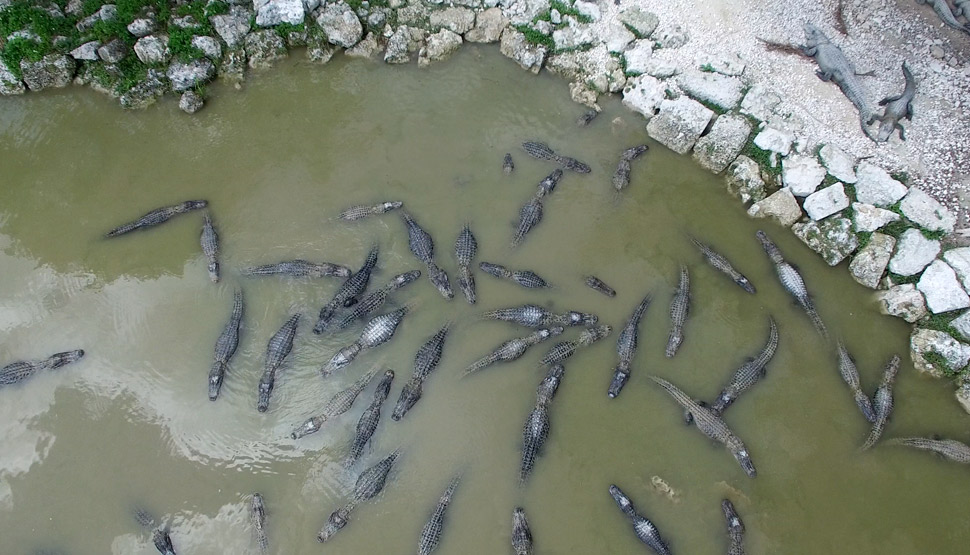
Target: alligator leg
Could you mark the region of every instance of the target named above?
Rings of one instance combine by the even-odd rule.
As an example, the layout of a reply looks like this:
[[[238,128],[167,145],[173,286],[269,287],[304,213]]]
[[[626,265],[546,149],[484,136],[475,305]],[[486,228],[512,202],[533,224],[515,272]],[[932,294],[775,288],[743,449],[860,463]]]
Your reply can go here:
[[[903,126],[901,124],[897,122],[895,126],[898,129],[901,140],[905,141],[905,134]]]
[[[816,70],[816,75],[824,82],[829,82],[832,78],[832,73],[828,72],[824,72],[820,70]]]
[[[817,47],[813,46],[802,46],[798,48],[803,52],[803,54],[809,57],[814,57],[817,52]]]

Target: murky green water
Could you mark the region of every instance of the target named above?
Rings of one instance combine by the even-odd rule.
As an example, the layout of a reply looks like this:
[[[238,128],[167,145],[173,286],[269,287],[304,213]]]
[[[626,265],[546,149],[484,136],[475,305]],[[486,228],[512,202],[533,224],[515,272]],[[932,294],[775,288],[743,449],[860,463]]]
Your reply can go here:
[[[573,125],[581,109],[569,101],[563,82],[524,73],[491,48],[467,48],[451,62],[424,70],[340,59],[322,68],[292,61],[251,80],[243,94],[221,89],[195,118],[178,113],[172,101],[142,113],[124,113],[103,97],[76,90],[4,100],[0,110],[0,284],[0,363],[84,347],[82,362],[0,391],[0,537],[3,553],[154,553],[148,533],[131,518],[132,507],[145,506],[169,523],[179,553],[255,553],[246,509],[250,493],[260,490],[267,502],[271,551],[279,554],[414,552],[421,527],[452,474],[463,471],[439,553],[508,553],[511,510],[522,504],[530,517],[538,553],[620,553],[644,551],[606,490],[616,482],[658,527],[677,553],[714,554],[727,549],[719,499],[730,496],[746,523],[750,553],[962,553],[970,538],[964,515],[970,488],[965,469],[917,452],[885,446],[859,453],[867,428],[835,370],[835,355],[781,289],[753,233],[758,228],[724,192],[722,182],[656,145],[634,165],[633,185],[619,198],[609,184],[619,150],[646,140],[641,119],[613,103],[585,130]],[[361,354],[350,367],[325,382],[317,370],[338,348],[356,339],[360,326],[325,338],[308,333],[317,310],[334,292],[340,280],[241,279],[238,268],[291,258],[332,261],[357,268],[372,242],[382,247],[375,285],[417,265],[398,213],[349,224],[335,218],[349,204],[400,199],[437,241],[437,261],[454,277],[453,242],[463,222],[469,222],[480,246],[478,259],[534,270],[556,285],[548,291],[528,291],[478,272],[479,306],[443,300],[424,277],[393,298],[415,306],[390,343]],[[522,329],[474,318],[481,310],[528,303],[593,312],[618,330],[647,291],[656,297],[641,326],[641,340],[630,383],[615,401],[605,396],[615,359],[615,335],[572,357],[551,411],[552,434],[526,488],[516,486],[521,427],[534,402],[544,344],[517,361],[459,380],[463,367]],[[787,233],[768,227],[788,257],[800,266],[832,333],[845,336],[871,392],[889,355],[907,350],[906,326],[879,315],[842,268],[830,269]],[[679,408],[646,377],[663,375],[696,397],[713,398],[735,367],[764,344],[768,313],[778,319],[782,343],[765,380],[728,411],[726,420],[747,443],[760,473],[748,480],[725,450],[683,425]],[[340,465],[370,388],[343,417],[301,442],[288,439],[289,431],[364,371],[389,367],[398,373],[368,458],[349,473]],[[941,434],[966,441],[966,421],[945,384],[918,378],[906,359],[897,384],[897,409],[886,436]],[[567,174],[546,204],[544,220],[515,252],[507,248],[519,207],[553,166],[526,157],[517,144],[536,137],[591,164],[590,175]],[[191,198],[208,198],[222,240],[224,281],[210,284],[198,242],[201,218],[196,212],[149,231],[104,241],[102,233],[151,209]],[[405,450],[381,498],[357,509],[350,524],[322,548],[314,537],[330,512],[345,501],[358,471],[396,447]],[[388,418],[419,345],[449,319],[456,324],[420,402],[400,423]],[[218,402],[206,400],[206,373],[236,285],[244,289],[247,303],[240,346]],[[267,414],[255,412],[255,391],[268,338],[294,310],[305,315]],[[692,268],[693,302],[684,345],[673,361],[662,357],[668,330],[667,310],[680,261]],[[759,292],[752,297],[703,264],[684,236],[687,230],[713,243],[751,278]],[[610,300],[581,284],[593,272],[618,289]],[[511,150],[518,166],[511,178],[501,174],[501,158]],[[650,486],[659,475],[678,493],[673,501]]]

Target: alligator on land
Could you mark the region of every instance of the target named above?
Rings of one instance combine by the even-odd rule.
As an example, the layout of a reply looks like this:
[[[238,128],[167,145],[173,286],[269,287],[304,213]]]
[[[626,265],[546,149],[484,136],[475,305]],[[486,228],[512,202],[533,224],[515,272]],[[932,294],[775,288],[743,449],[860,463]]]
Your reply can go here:
[[[616,367],[608,389],[608,395],[611,399],[616,397],[625,385],[630,376],[632,361],[637,347],[639,323],[650,304],[653,296],[648,293],[637,306],[626,325],[620,332],[617,342],[617,350],[619,361]]]
[[[350,306],[356,303],[359,297],[365,290],[370,278],[371,273],[376,265],[378,256],[378,247],[374,246],[370,250],[361,268],[344,281],[333,297],[325,306],[321,308],[318,320],[313,329],[313,333],[320,334],[328,328],[335,313],[339,307]]]
[[[212,282],[219,282],[219,264],[218,260],[219,248],[219,240],[208,211],[203,214],[204,219],[203,226],[200,238],[201,247],[207,260],[208,273]]]
[[[637,512],[630,499],[622,490],[615,485],[610,484],[609,492],[620,509],[631,521],[633,525],[635,534],[640,541],[646,545],[653,551],[659,555],[670,555],[671,552],[667,544],[660,535],[654,524]]]
[[[894,404],[892,391],[899,368],[900,362],[898,355],[894,355],[884,369],[882,381],[875,394],[873,403],[876,417],[870,432],[863,445],[861,450],[867,450],[873,446],[880,438],[893,409]]]
[[[281,275],[293,277],[308,277],[312,278],[331,277],[337,277],[346,278],[351,276],[351,271],[348,267],[327,262],[315,263],[300,259],[245,268],[240,271],[243,276],[260,276]]]
[[[902,445],[933,452],[948,460],[964,464],[970,464],[970,446],[955,440],[931,438],[910,437],[912,438],[898,438],[887,440],[886,443],[893,445]]]
[[[203,200],[190,200],[171,206],[159,208],[151,211],[140,218],[132,222],[124,224],[110,231],[105,236],[109,238],[114,237],[140,229],[154,226],[163,223],[176,215],[207,207],[207,201]]]
[[[523,355],[529,347],[547,339],[550,337],[560,335],[563,331],[563,327],[553,327],[540,329],[533,333],[527,336],[510,340],[505,342],[492,352],[469,366],[465,371],[464,376],[470,374],[499,361],[503,361],[508,362],[516,359]]]
[[[268,540],[266,530],[266,514],[264,500],[260,493],[254,493],[251,500],[250,517],[257,545],[261,553],[264,554],[268,552]]]
[[[361,472],[354,486],[353,497],[347,504],[333,512],[328,519],[328,521],[320,531],[317,538],[321,542],[325,542],[348,523],[352,511],[362,502],[374,498],[383,490],[389,473],[400,453],[399,448],[373,466]]]
[[[372,402],[363,412],[357,424],[354,438],[351,445],[350,453],[346,462],[347,466],[352,466],[358,459],[362,453],[364,448],[375,432],[380,420],[381,409],[388,396],[394,376],[393,370],[388,369],[384,374],[375,389]]]
[[[518,555],[532,555],[533,549],[533,540],[530,527],[524,510],[520,507],[516,507],[513,511],[511,542],[514,552]]]
[[[708,263],[716,269],[729,276],[732,280],[746,291],[752,294],[756,292],[755,288],[745,276],[736,270],[724,256],[711,249],[709,246],[699,241],[693,237],[688,237],[691,241],[700,251]]]
[[[229,362],[237,349],[239,340],[239,330],[243,312],[243,296],[241,288],[234,292],[232,311],[228,322],[217,340],[214,350],[214,360],[208,375],[208,396],[211,401],[215,401],[219,394]]]
[[[615,297],[616,291],[599,278],[592,275],[585,276],[585,284],[592,289],[604,294],[609,297]]]
[[[504,266],[497,264],[483,261],[479,263],[479,268],[484,272],[490,275],[500,278],[509,280],[527,288],[542,288],[549,287],[549,284],[542,278],[534,272],[527,270],[511,270]]]
[[[471,304],[475,304],[476,300],[476,289],[474,277],[469,268],[472,260],[477,253],[478,246],[477,241],[471,232],[468,224],[465,224],[460,232],[455,244],[455,254],[458,266],[457,282],[467,301]]]
[[[392,419],[398,421],[412,408],[421,397],[423,390],[423,382],[436,369],[441,357],[445,339],[450,328],[450,324],[446,324],[439,331],[420,347],[415,356],[414,363],[414,371],[410,379],[403,387],[398,400],[392,413]]]
[[[422,529],[417,550],[418,555],[429,555],[437,548],[444,525],[445,514],[449,505],[460,482],[460,476],[455,476],[440,497],[435,507],[429,520]]]
[[[372,348],[384,343],[392,338],[398,326],[410,309],[406,306],[394,311],[372,318],[364,327],[359,338],[353,343],[339,350],[321,370],[322,377],[327,377],[335,371],[344,368],[353,361],[362,350]]]
[[[546,327],[552,325],[572,326],[589,325],[595,325],[598,321],[598,317],[594,314],[571,311],[561,314],[554,314],[548,310],[537,305],[528,304],[517,307],[506,308],[487,311],[482,314],[482,318],[511,322],[530,328]]]
[[[950,27],[964,32],[970,34],[970,25],[961,24],[957,19],[946,0],[915,0],[918,5],[930,4],[943,23]],[[956,15],[964,14],[966,16],[970,17],[967,11],[970,8],[965,0],[956,0],[957,8]]]
[[[417,269],[394,276],[386,285],[374,292],[362,298],[353,308],[354,309],[342,319],[337,326],[339,329],[343,329],[350,325],[354,322],[365,317],[374,312],[384,305],[390,293],[411,283],[420,277],[421,273]]]
[[[340,218],[344,220],[352,221],[361,219],[371,215],[378,215],[383,214],[391,210],[397,209],[403,206],[403,202],[397,201],[390,201],[372,205],[356,205],[345,210],[340,214]]]
[[[268,342],[264,372],[259,382],[258,391],[257,410],[262,413],[267,410],[269,402],[275,383],[276,373],[283,361],[292,349],[293,341],[295,337],[300,314],[293,314],[271,338]]]
[[[520,485],[528,479],[541,448],[548,436],[550,427],[549,412],[549,406],[561,382],[564,372],[564,366],[557,364],[551,367],[537,389],[537,397],[535,406],[523,426],[522,436],[523,440],[519,479]]]
[[[730,545],[729,546],[728,555],[744,555],[744,551],[743,542],[745,530],[744,524],[737,513],[733,504],[730,500],[724,499],[722,502],[722,509],[726,522]]]
[[[917,81],[905,62],[902,63],[902,70],[905,80],[905,86],[903,91],[900,95],[883,98],[878,104],[885,106],[883,115],[879,116],[874,113],[866,123],[871,124],[878,120],[880,124],[877,136],[877,141],[886,142],[894,131],[898,129],[901,140],[905,140],[905,132],[900,122],[903,118],[911,121],[913,113],[912,102],[915,96]]]
[[[766,253],[775,266],[776,272],[783,287],[797,302],[808,315],[814,327],[823,338],[827,338],[827,330],[819,316],[812,300],[808,293],[803,279],[795,267],[784,260],[779,249],[767,236],[763,231],[759,230],[756,234]]]
[[[57,369],[78,360],[84,356],[85,352],[81,349],[53,354],[44,360],[34,361],[20,361],[12,363],[0,368],[0,387],[17,383],[26,379],[38,372]]]
[[[680,270],[678,287],[672,300],[670,308],[670,315],[672,326],[665,352],[666,358],[672,358],[676,353],[683,341],[683,327],[689,312],[690,290],[689,272],[686,266],[681,266]]]
[[[842,341],[838,341],[837,345],[838,353],[838,367],[840,374],[852,392],[855,402],[868,422],[872,423],[876,423],[876,415],[869,396],[861,389],[860,378],[854,361],[848,352]]]
[[[291,439],[298,439],[317,432],[323,424],[348,411],[360,394],[376,375],[376,371],[371,371],[361,377],[349,387],[334,394],[324,407],[320,413],[308,419],[291,434]],[[384,377],[388,379],[389,388],[389,380],[393,378],[393,371],[388,370]]]

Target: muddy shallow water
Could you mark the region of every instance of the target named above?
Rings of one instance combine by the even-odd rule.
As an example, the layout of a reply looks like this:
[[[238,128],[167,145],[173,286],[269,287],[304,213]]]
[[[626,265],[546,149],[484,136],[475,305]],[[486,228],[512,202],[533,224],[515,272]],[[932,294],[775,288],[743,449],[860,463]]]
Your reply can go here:
[[[713,176],[646,138],[641,118],[611,101],[587,129],[574,125],[581,111],[558,79],[525,73],[491,47],[467,47],[451,61],[423,70],[344,59],[319,67],[293,60],[250,80],[241,94],[218,86],[206,110],[188,118],[170,101],[141,113],[125,113],[104,97],[78,89],[4,100],[0,112],[0,284],[0,364],[81,347],[88,353],[80,362],[0,390],[0,539],[4,553],[154,553],[149,534],[130,514],[143,506],[167,523],[179,553],[256,553],[248,520],[249,495],[258,490],[266,500],[272,554],[411,552],[437,498],[455,472],[465,476],[448,513],[439,553],[506,553],[513,506],[526,508],[538,553],[623,553],[644,551],[606,490],[616,482],[679,553],[719,554],[727,549],[720,499],[732,498],[747,528],[750,553],[962,553],[970,538],[963,514],[970,491],[965,468],[896,446],[858,452],[868,429],[836,371],[834,346],[822,340],[780,286],[753,232],[763,226],[802,272],[833,335],[845,338],[871,393],[890,354],[907,350],[907,325],[879,314],[842,267],[831,269],[783,229],[750,219]],[[393,295],[391,306],[413,306],[391,342],[363,353],[347,368],[324,381],[317,371],[335,351],[357,338],[361,325],[323,337],[309,333],[318,310],[341,281],[243,278],[239,268],[296,257],[358,267],[372,243],[382,249],[372,287],[420,265],[410,252],[399,212],[347,224],[336,216],[349,205],[399,199],[436,240],[436,260],[455,280],[454,239],[466,221],[479,241],[478,258],[538,272],[555,287],[530,291],[476,271],[479,303],[443,299],[425,277]],[[462,380],[463,367],[525,329],[477,318],[483,310],[527,303],[596,313],[615,333],[572,357],[551,410],[551,435],[526,487],[516,486],[521,430],[543,374],[537,361],[555,341],[534,347],[515,363],[495,365]],[[749,480],[725,450],[683,424],[678,406],[646,377],[662,375],[696,397],[712,399],[740,363],[764,344],[769,313],[779,322],[780,346],[765,379],[726,412],[726,421],[747,443],[760,475]],[[372,397],[373,384],[350,411],[302,441],[288,439],[292,429],[367,370],[386,368],[398,373],[371,448],[351,472],[341,466],[357,419]],[[919,378],[905,356],[896,389],[896,411],[885,436],[938,434],[966,441],[966,417],[953,402],[948,384]],[[527,157],[518,144],[536,138],[593,166],[588,176],[568,172],[545,204],[545,218],[515,251],[508,247],[519,208],[554,166]],[[206,198],[222,241],[223,281],[212,285],[198,244],[202,215],[190,212],[153,229],[106,241],[103,233],[154,208],[193,198]],[[358,472],[398,446],[404,450],[381,497],[358,508],[348,526],[321,547],[314,536],[331,512],[346,501]],[[455,322],[441,361],[414,409],[399,423],[388,418],[420,345],[447,321]],[[218,402],[206,399],[206,374],[236,286],[247,300],[240,344]],[[295,311],[303,314],[292,353],[283,367],[267,414],[255,412],[255,394],[269,337]],[[655,297],[643,321],[631,379],[617,399],[607,399],[617,334],[644,293]],[[664,359],[670,301],[681,261],[690,267],[693,297],[683,345],[674,359]],[[684,234],[691,231],[727,255],[759,288],[753,297],[704,264]],[[652,150],[633,164],[633,184],[620,196],[609,183],[620,150],[647,141]],[[583,286],[581,276],[594,272],[619,292],[612,300]],[[511,177],[500,172],[506,151],[517,161]],[[658,475],[675,491],[671,499],[651,484]]]

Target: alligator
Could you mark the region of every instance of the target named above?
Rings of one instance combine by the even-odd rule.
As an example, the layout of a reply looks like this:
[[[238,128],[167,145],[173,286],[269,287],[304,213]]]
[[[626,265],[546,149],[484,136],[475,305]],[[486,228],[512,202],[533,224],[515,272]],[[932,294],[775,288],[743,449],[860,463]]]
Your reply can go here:
[[[208,203],[204,200],[190,200],[171,206],[159,208],[151,211],[135,221],[124,224],[110,231],[106,235],[107,238],[115,237],[124,234],[140,229],[155,226],[165,222],[176,215],[199,209],[205,208]]]
[[[214,228],[209,212],[207,210],[203,215],[204,221],[200,239],[201,247],[208,263],[208,272],[212,282],[219,282],[219,265],[218,258],[219,248],[218,235]]]
[[[394,276],[391,281],[380,289],[362,298],[353,308],[354,309],[342,319],[337,326],[338,329],[344,329],[354,322],[365,317],[374,312],[384,305],[390,293],[411,283],[420,277],[421,272],[417,270],[414,270]]]
[[[773,357],[777,349],[779,337],[776,322],[769,315],[769,338],[760,352],[754,357],[747,360],[735,371],[731,380],[722,390],[709,409],[714,416],[720,417],[726,409],[734,403],[741,394],[765,377],[767,369],[767,365]]]
[[[533,549],[533,540],[530,527],[524,509],[520,507],[516,507],[513,511],[511,541],[513,549],[517,555],[532,555]]]
[[[952,28],[963,31],[970,34],[970,25],[961,24],[957,19],[946,0],[916,0],[916,3],[921,5],[930,4],[943,23]],[[961,5],[957,2],[958,6],[956,15],[964,14],[965,15],[970,15],[966,13],[968,8],[965,4]]]
[[[369,281],[372,270],[376,266],[379,249],[375,244],[370,250],[361,268],[344,281],[333,297],[325,306],[321,308],[318,320],[313,329],[313,333],[320,334],[329,326],[337,309],[343,306],[350,306],[354,304],[359,296],[364,292]]]
[[[565,168],[578,173],[590,173],[591,170],[589,166],[573,158],[560,155],[556,153],[546,144],[537,142],[523,142],[522,146],[526,153],[535,158],[541,160],[553,161]]]
[[[258,493],[254,493],[251,500],[250,515],[256,541],[258,548],[259,546],[260,553],[264,554],[268,552],[268,540],[266,530],[266,512],[263,497]]]
[[[394,311],[372,318],[364,327],[359,338],[353,343],[339,350],[321,370],[322,377],[326,377],[350,364],[362,350],[372,348],[384,343],[392,338],[398,326],[410,309],[406,306]]]
[[[549,175],[542,180],[540,182],[537,189],[536,196],[540,198],[544,197],[552,193],[563,175],[562,169],[556,169]]]
[[[419,226],[412,216],[407,212],[402,212],[402,216],[406,224],[408,235],[408,242],[410,251],[423,263],[428,264],[433,261],[434,249],[434,245],[433,240],[429,233]]]
[[[423,380],[412,375],[409,380],[403,387],[398,400],[393,410],[391,418],[395,421],[399,421],[416,403],[422,395],[423,391]]]
[[[318,539],[321,543],[326,541],[349,522],[350,514],[360,503],[376,497],[384,488],[388,474],[400,453],[399,448],[373,466],[362,471],[355,483],[353,497],[347,504],[332,513],[318,535]]]
[[[389,201],[373,205],[356,205],[345,210],[340,214],[340,218],[348,221],[352,221],[361,219],[371,215],[380,215],[392,210],[403,207],[403,202],[397,201]]]
[[[873,424],[871,430],[862,447],[862,450],[867,450],[873,446],[880,438],[893,409],[893,397],[892,390],[900,364],[900,359],[898,355],[894,355],[884,369],[882,381],[875,394],[873,403],[876,417],[876,421]]]
[[[473,258],[477,255],[478,244],[467,223],[466,223],[459,234],[455,244],[455,254],[458,265],[458,275],[457,279],[459,287],[462,291],[467,301],[471,304],[475,304],[476,300],[476,290],[474,277],[471,273],[469,267]]]
[[[540,196],[536,195],[520,208],[519,221],[510,246],[514,248],[520,244],[526,234],[541,221],[543,214],[542,204]]]
[[[905,140],[905,130],[899,122],[903,119],[911,120],[913,114],[912,101],[915,95],[917,82],[904,60],[902,67],[905,80],[905,86],[903,92],[899,95],[885,98],[878,103],[885,106],[883,116],[873,114],[867,123],[870,125],[878,120],[880,124],[876,139],[876,141],[886,142],[897,128],[901,140]]]
[[[451,326],[450,322],[441,328],[433,336],[418,349],[414,359],[414,376],[422,380],[428,377],[435,369],[440,361],[442,355],[444,343]]]
[[[388,396],[395,375],[393,370],[388,369],[384,374],[375,389],[372,402],[363,412],[357,424],[355,434],[346,463],[348,467],[356,463],[362,453],[364,448],[376,431],[380,419],[381,409]]]
[[[0,387],[14,384],[27,379],[34,374],[41,371],[54,370],[76,361],[83,357],[85,352],[79,348],[78,350],[56,353],[43,360],[35,361],[20,361],[12,363],[0,368]]]
[[[859,374],[854,361],[849,354],[842,341],[837,341],[838,355],[838,366],[839,372],[845,382],[849,387],[852,393],[856,404],[868,422],[872,423],[876,423],[876,416],[869,396],[863,391],[861,387]]]
[[[617,350],[619,357],[619,362],[615,369],[608,391],[608,397],[612,399],[616,397],[625,385],[630,375],[632,360],[637,347],[639,323],[652,300],[652,294],[647,294],[637,306],[625,327],[621,330],[617,342]]]
[[[954,0],[954,4],[956,8],[953,12],[956,17],[961,15],[970,20],[970,0]]]
[[[308,419],[290,434],[292,439],[299,439],[319,431],[323,424],[348,411],[352,406],[360,394],[369,384],[376,375],[376,371],[371,371],[362,376],[349,387],[334,394],[326,404],[320,413]],[[393,372],[388,370],[392,379]]]
[[[509,362],[522,356],[529,347],[554,336],[560,335],[563,331],[563,327],[553,327],[540,329],[527,336],[510,340],[505,342],[492,352],[469,366],[465,371],[464,375],[466,376],[499,361]]]
[[[687,267],[682,265],[680,269],[679,282],[678,287],[672,300],[670,308],[670,314],[672,326],[665,352],[666,358],[672,358],[676,353],[683,340],[683,327],[689,312],[690,290],[689,279],[689,275]]]
[[[490,275],[500,278],[510,280],[526,288],[543,288],[551,286],[546,281],[534,272],[527,270],[511,270],[501,265],[484,261],[479,263],[479,268],[484,272]]]
[[[779,249],[767,236],[763,231],[758,230],[756,234],[769,258],[775,266],[776,272],[783,287],[797,302],[808,315],[814,327],[823,338],[829,337],[826,328],[819,316],[812,300],[806,289],[803,279],[795,267],[784,260]]]
[[[621,191],[629,185],[632,166],[631,162],[640,156],[648,150],[648,145],[638,145],[624,150],[621,154],[617,168],[614,173],[612,180],[614,187],[617,191]]]
[[[590,275],[585,277],[585,284],[593,290],[600,292],[612,298],[616,296],[616,291],[596,276]]]
[[[638,513],[627,495],[615,485],[611,484],[609,487],[609,492],[620,509],[633,523],[634,531],[638,539],[659,555],[670,555],[671,551],[653,523]]]
[[[252,277],[258,276],[285,275],[283,276],[316,278],[327,277],[337,277],[346,278],[351,276],[351,271],[348,267],[327,262],[319,263],[311,262],[301,259],[287,261],[245,268],[239,272],[243,275]]]
[[[503,159],[503,174],[507,175],[511,174],[514,170],[514,163],[512,157],[510,153],[506,153]]]
[[[612,327],[606,324],[595,327],[590,327],[581,332],[580,337],[578,341],[566,341],[558,343],[549,350],[540,361],[540,364],[547,365],[561,362],[573,355],[579,346],[587,346],[595,342],[608,336],[612,331]]]
[[[860,126],[864,134],[872,140],[872,137],[864,124],[870,119],[872,112],[865,98],[862,85],[858,78],[858,74],[841,49],[837,46],[817,27],[810,23],[804,23],[804,29],[806,36],[806,45],[800,48],[803,54],[814,58],[820,70],[816,71],[817,76],[825,82],[832,81],[836,83],[843,93],[858,110],[860,118]]]
[[[219,394],[229,362],[237,349],[239,340],[239,330],[243,312],[243,295],[241,289],[236,289],[234,293],[232,311],[228,322],[217,340],[214,350],[214,360],[208,375],[208,394],[210,401],[215,401]]]
[[[728,535],[730,543],[728,551],[728,555],[744,555],[745,551],[743,546],[743,542],[745,530],[744,524],[737,513],[732,502],[727,499],[723,499],[721,506],[726,522]]]
[[[599,115],[599,112],[595,110],[589,110],[585,112],[577,119],[576,124],[581,127],[585,127],[594,119]]]
[[[595,325],[598,321],[598,317],[593,314],[570,311],[560,315],[554,314],[542,307],[535,305],[529,304],[516,307],[500,309],[483,312],[482,318],[512,322],[526,327],[537,328],[552,325],[574,326],[587,325]]]
[[[560,364],[554,364],[547,372],[545,376],[538,386],[536,392],[536,403],[547,405],[551,402],[557,391],[564,374],[564,367]]]
[[[164,526],[155,527],[155,519],[149,512],[144,509],[138,509],[134,511],[134,518],[138,523],[147,528],[153,528],[152,533],[152,542],[161,555],[176,555],[172,541],[168,531]]]
[[[537,456],[549,434],[550,423],[548,409],[564,374],[564,367],[560,364],[556,364],[549,370],[537,389],[536,405],[523,426],[522,436],[523,440],[519,479],[519,484],[525,484],[532,470]]]
[[[942,457],[948,460],[964,464],[970,464],[970,446],[955,440],[934,438],[910,437],[912,438],[898,438],[887,440],[886,443],[893,445],[903,445],[923,450],[935,452]]]
[[[437,548],[444,525],[444,518],[447,509],[460,482],[460,476],[455,476],[440,497],[435,507],[429,520],[422,529],[417,551],[418,555],[429,555]]]
[[[755,288],[745,276],[736,270],[724,256],[714,251],[707,245],[690,236],[689,239],[700,251],[708,263],[716,269],[727,275],[737,284],[748,293],[755,294],[756,292]]]
[[[300,314],[293,314],[271,338],[268,343],[264,371],[258,386],[257,410],[264,413],[267,409],[270,397],[274,388],[276,373],[286,356],[290,353],[296,333],[298,323],[300,318]]]
[[[433,262],[427,264],[428,275],[431,282],[443,297],[447,299],[452,299],[454,295],[447,273]]]
[[[748,477],[754,478],[757,474],[754,464],[742,440],[733,433],[722,419],[710,410],[702,406],[685,393],[669,382],[656,376],[650,378],[659,385],[673,397],[682,407],[693,415],[693,424],[708,437],[725,445],[736,459]]]

